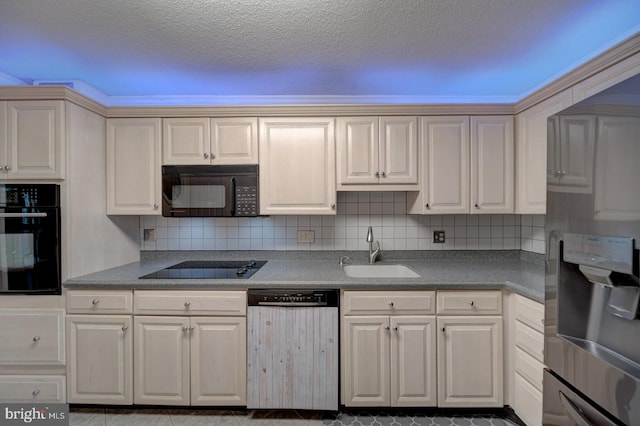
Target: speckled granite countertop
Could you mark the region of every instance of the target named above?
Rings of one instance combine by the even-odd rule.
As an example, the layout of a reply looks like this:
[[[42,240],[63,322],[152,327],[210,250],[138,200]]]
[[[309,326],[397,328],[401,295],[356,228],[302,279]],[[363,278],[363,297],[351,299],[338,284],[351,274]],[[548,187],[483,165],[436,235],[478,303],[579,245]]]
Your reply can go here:
[[[224,251],[191,251],[141,252],[141,261],[67,280],[63,285],[66,289],[200,289],[296,288],[303,287],[356,289],[507,289],[540,302],[544,302],[544,256],[515,250],[511,251],[391,251],[382,253],[380,264],[403,264],[419,274],[419,278],[352,278],[345,275],[338,263],[339,256],[349,256],[351,264],[366,264],[367,253],[362,251],[347,252],[337,251]],[[268,260],[267,264],[248,279],[138,279],[143,275],[179,263],[185,260]]]

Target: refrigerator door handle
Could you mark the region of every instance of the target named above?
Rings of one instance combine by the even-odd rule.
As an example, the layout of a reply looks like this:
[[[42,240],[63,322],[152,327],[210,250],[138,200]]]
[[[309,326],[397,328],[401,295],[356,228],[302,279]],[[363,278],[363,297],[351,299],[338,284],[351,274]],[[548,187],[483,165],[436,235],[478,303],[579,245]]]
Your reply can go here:
[[[581,408],[561,391],[559,391],[559,396],[560,400],[565,408],[569,417],[575,422],[577,426],[597,426],[588,419]]]

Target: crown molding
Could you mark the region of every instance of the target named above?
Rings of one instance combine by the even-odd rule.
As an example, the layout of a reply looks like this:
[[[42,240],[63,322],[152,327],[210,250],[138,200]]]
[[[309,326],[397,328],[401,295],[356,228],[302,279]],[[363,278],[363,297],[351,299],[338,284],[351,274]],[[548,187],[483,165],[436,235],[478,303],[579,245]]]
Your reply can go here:
[[[560,77],[517,102],[514,106],[515,113],[517,114],[577,84],[634,55],[640,53],[640,32],[627,39]]]
[[[102,116],[107,117],[107,107],[96,101],[65,86],[18,86],[0,86],[0,100],[65,100],[75,104]]]

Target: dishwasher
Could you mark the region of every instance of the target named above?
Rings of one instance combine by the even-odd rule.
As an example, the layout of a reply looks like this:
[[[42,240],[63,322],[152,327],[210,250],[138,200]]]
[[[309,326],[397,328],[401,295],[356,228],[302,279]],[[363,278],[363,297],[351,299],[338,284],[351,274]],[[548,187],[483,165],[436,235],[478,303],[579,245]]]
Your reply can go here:
[[[283,289],[265,290],[250,290],[248,292],[247,333],[247,409],[299,409],[337,411],[339,402],[339,337],[338,290],[287,290]]]

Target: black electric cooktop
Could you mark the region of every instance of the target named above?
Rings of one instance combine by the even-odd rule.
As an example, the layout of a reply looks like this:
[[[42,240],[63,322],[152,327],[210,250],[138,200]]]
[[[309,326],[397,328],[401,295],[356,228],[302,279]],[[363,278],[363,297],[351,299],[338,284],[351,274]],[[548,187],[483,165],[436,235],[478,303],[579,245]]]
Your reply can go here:
[[[248,261],[186,261],[152,273],[139,277],[141,279],[245,279],[251,276],[267,263],[266,261],[257,261],[252,260]]]

